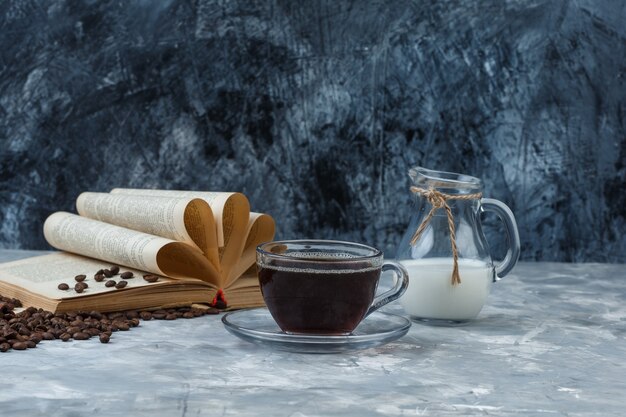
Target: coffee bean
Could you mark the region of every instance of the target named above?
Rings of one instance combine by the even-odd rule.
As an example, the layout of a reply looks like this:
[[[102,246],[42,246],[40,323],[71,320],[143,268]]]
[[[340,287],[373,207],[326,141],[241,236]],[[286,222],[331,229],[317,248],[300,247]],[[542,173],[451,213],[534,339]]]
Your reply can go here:
[[[19,335],[25,336],[29,336],[31,333],[31,332],[28,328],[23,325],[24,326],[20,326],[19,331],[18,330]]]
[[[105,333],[101,333],[99,336],[99,339],[101,343],[108,343],[110,341],[110,337],[109,335]]]
[[[116,281],[112,280],[108,280],[105,284],[106,287],[112,287],[116,285]]]
[[[71,335],[68,333],[62,333],[59,338],[63,341],[66,342],[70,340],[71,339]]]
[[[71,326],[66,328],[66,332],[70,334],[73,334],[81,331],[81,328],[77,326]]]
[[[97,282],[102,282],[105,278],[104,274],[97,274],[94,276],[94,280]]]
[[[96,336],[100,334],[101,333],[99,329],[95,328],[88,328],[83,331],[91,336]]]
[[[92,311],[89,313],[90,317],[91,317],[97,320],[101,320],[103,316],[100,312],[96,311]]]
[[[65,291],[69,289],[69,285],[66,283],[61,283],[58,285],[58,289],[61,290]]]
[[[112,266],[108,269],[115,275],[117,275],[119,273],[120,267],[116,265]]]
[[[121,289],[125,287],[126,287],[127,283],[126,281],[121,281],[119,282],[115,285],[116,290],[117,289]]]
[[[109,278],[113,276],[114,274],[108,269],[104,269],[103,272],[104,275]]]
[[[28,346],[25,342],[17,342],[13,344],[12,347],[15,350],[25,350],[29,347]]]
[[[194,318],[194,314],[193,313],[189,311],[190,312],[185,312],[182,317],[185,318],[189,319],[190,318]]]
[[[82,283],[78,283],[74,286],[74,290],[78,293],[82,293],[83,292],[85,288],[83,284]]]
[[[175,320],[177,318],[175,314],[171,313],[168,313],[165,317],[164,319],[167,320]]]
[[[158,281],[159,277],[155,275],[144,275],[143,278],[146,281],[151,283],[156,282]]]
[[[130,328],[129,324],[125,322],[117,322],[116,325],[118,330],[123,331],[128,331]]]
[[[33,341],[31,340],[29,340],[23,343],[26,343],[27,348],[34,348],[36,347],[36,343]]]
[[[120,274],[120,277],[124,279],[128,279],[133,278],[134,274],[132,272],[128,271],[127,271]]]
[[[75,320],[69,323],[71,325],[69,326],[75,327],[81,329],[85,328],[87,326],[83,320],[81,319],[76,318]]]
[[[146,311],[142,311],[140,314],[141,319],[145,320],[147,321],[152,319],[152,314],[150,312]]]
[[[167,313],[161,310],[152,313],[152,318],[159,320],[164,319],[167,315]],[[163,312],[160,312],[161,311]]]
[[[100,274],[104,274],[104,269],[102,269],[98,270],[95,274],[97,275]]]
[[[45,340],[54,340],[55,338],[54,334],[50,332],[46,332],[42,333],[42,339]]]
[[[80,275],[75,276],[75,278],[74,278],[77,282],[81,282],[85,280],[86,279],[86,275],[82,274]]]
[[[84,332],[77,332],[72,335],[72,337],[76,340],[86,340],[90,338],[91,337],[88,333]]]
[[[136,311],[128,311],[125,313],[125,317],[130,320],[130,319],[137,318],[139,317],[139,313]]]
[[[5,343],[0,343],[0,352],[7,352],[10,348],[11,350],[11,345],[9,343],[3,342]]]

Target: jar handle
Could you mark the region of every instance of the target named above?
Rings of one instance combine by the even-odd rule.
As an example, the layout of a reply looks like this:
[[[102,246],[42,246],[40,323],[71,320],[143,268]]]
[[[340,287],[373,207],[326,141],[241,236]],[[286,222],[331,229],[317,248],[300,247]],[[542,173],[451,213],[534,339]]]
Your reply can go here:
[[[514,215],[508,206],[499,200],[487,198],[481,199],[481,207],[483,212],[494,212],[504,223],[509,245],[505,258],[494,266],[498,278],[502,278],[509,273],[518,261],[520,253],[520,242],[519,233]]]
[[[388,270],[392,270],[394,274],[394,287],[391,289],[375,297],[365,316],[367,316],[387,304],[399,298],[407,289],[409,282],[409,275],[405,267],[398,263],[390,261],[386,261],[383,265],[381,270],[381,274]]]

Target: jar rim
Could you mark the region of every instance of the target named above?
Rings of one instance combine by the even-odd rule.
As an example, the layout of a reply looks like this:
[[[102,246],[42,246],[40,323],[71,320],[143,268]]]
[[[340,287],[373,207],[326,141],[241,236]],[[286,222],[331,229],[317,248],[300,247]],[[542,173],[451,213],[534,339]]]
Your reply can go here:
[[[466,190],[470,189],[474,190],[478,189],[482,189],[482,182],[479,178],[469,175],[445,171],[441,171],[433,170],[418,166],[409,169],[409,175],[415,184],[425,186],[436,188],[452,188]]]

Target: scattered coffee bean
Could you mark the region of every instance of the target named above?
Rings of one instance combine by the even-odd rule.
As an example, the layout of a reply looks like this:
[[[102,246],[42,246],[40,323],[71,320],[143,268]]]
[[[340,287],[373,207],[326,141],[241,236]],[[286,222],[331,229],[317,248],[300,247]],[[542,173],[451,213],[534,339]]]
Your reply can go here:
[[[117,275],[119,273],[120,267],[116,265],[112,266],[108,269],[115,275]]]
[[[80,275],[75,276],[75,278],[74,278],[77,282],[81,282],[85,280],[86,279],[86,275],[82,274]]]
[[[104,275],[109,278],[113,276],[114,274],[108,269],[104,269],[103,272]]]
[[[128,271],[127,271],[120,274],[120,277],[124,279],[128,279],[133,278],[134,274],[132,272]]]
[[[157,310],[152,313],[152,318],[159,320],[159,319],[163,319],[167,316],[167,312],[163,310]]]
[[[66,342],[70,340],[71,339],[71,335],[68,333],[62,333],[59,338],[63,341]]]
[[[120,289],[124,288],[125,286],[126,288],[127,282],[128,281],[122,281],[118,282],[115,286],[115,288]]]
[[[159,278],[157,275],[153,275],[149,274],[150,275],[144,275],[143,278],[146,281],[151,283],[153,282],[157,282]]]
[[[50,332],[46,332],[42,333],[42,339],[45,340],[54,340],[55,338],[54,334]]]
[[[105,278],[104,274],[97,274],[95,275],[94,276],[94,280],[97,282],[102,282]]]
[[[11,349],[11,345],[9,343],[3,342],[5,343],[0,343],[0,352],[5,352]]]
[[[72,335],[72,337],[76,340],[86,340],[90,338],[91,337],[88,333],[84,332],[77,332]]]
[[[74,290],[78,293],[82,293],[84,290],[85,289],[82,283],[77,283],[74,288]]]
[[[110,341],[110,337],[109,335],[105,333],[101,333],[99,336],[99,339],[101,343],[108,343]]]
[[[147,321],[152,319],[152,313],[151,313],[147,311],[142,311],[140,314],[141,319]]]
[[[90,317],[97,320],[101,320],[103,317],[103,316],[100,312],[96,311],[91,311],[89,314]]]
[[[112,287],[116,285],[116,281],[114,280],[108,280],[105,284],[106,287]]]
[[[61,283],[58,285],[58,289],[61,290],[65,291],[69,289],[69,285],[66,283]]]
[[[26,350],[28,347],[26,343],[24,342],[17,342],[13,344],[12,347],[15,350]]]
[[[100,330],[97,328],[88,328],[83,331],[91,336],[96,336],[100,334]]]
[[[116,322],[115,324],[118,330],[123,331],[128,331],[130,328],[129,324],[125,322]]]

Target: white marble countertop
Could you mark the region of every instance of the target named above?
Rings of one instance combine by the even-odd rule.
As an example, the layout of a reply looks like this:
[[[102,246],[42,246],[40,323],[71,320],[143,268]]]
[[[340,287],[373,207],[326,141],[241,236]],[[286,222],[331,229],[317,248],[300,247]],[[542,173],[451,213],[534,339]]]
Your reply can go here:
[[[0,416],[73,416],[92,415],[115,416],[378,416],[448,416],[471,415],[515,416],[623,416],[626,391],[626,265],[541,263],[520,263],[512,273],[494,286],[487,304],[476,321],[463,327],[447,328],[414,324],[405,337],[382,347],[344,354],[321,355],[280,352],[250,344],[226,332],[218,315],[187,320],[142,322],[140,328],[114,334],[108,346],[93,340],[77,342],[44,341],[34,350],[1,353]],[[0,262],[30,255],[30,251],[0,251]],[[402,313],[396,303],[386,309]]]

